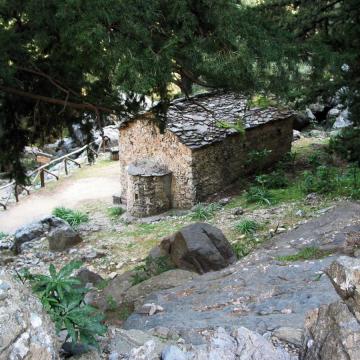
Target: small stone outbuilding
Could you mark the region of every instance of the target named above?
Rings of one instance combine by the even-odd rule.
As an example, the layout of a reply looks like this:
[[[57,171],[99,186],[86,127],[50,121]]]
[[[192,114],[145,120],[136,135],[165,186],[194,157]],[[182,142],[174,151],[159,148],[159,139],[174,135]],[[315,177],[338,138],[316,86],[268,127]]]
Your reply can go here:
[[[146,216],[155,214],[170,208],[189,208],[232,183],[241,177],[255,170],[257,164],[250,161],[249,153],[266,149],[267,155],[264,166],[274,163],[291,150],[293,130],[293,117],[291,112],[271,107],[264,109],[256,108],[248,109],[246,98],[236,93],[216,93],[198,95],[190,99],[181,99],[173,101],[168,111],[165,131],[161,133],[153,115],[148,113],[123,123],[120,129],[119,147],[121,172],[121,192],[122,202],[127,203],[128,211],[135,216]],[[239,130],[240,123],[245,128],[244,132]]]

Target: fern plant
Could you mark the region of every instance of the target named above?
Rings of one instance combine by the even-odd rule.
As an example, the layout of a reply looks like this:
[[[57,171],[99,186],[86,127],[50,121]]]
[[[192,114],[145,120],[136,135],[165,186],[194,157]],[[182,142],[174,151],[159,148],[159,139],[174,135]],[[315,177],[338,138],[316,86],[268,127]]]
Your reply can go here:
[[[54,323],[58,333],[64,330],[67,332],[66,341],[70,339],[73,344],[81,343],[89,347],[89,345],[98,347],[96,336],[106,334],[107,328],[102,323],[104,316],[96,309],[88,305],[84,301],[84,297],[88,290],[80,286],[81,282],[71,274],[82,266],[81,261],[72,261],[57,272],[53,264],[49,265],[49,275],[33,274],[27,269],[23,269],[19,274],[21,280],[30,282],[33,292],[38,296],[45,310],[50,316]]]

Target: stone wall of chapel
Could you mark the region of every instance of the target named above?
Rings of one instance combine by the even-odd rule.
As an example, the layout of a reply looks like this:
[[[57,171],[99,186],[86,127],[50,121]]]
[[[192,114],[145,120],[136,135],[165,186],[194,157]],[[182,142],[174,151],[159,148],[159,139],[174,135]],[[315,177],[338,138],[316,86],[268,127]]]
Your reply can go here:
[[[172,199],[172,207],[177,208],[187,208],[192,206],[196,200],[194,199],[195,193],[192,181],[192,154],[191,150],[180,142],[175,134],[167,130],[162,135],[154,122],[150,118],[144,117],[128,123],[125,128],[120,129],[119,149],[120,159],[121,193],[122,198],[125,200],[127,195],[127,166],[134,161],[149,158],[154,158],[160,163],[165,164],[172,173],[171,189]]]
[[[243,176],[252,172],[256,169],[257,163],[249,163],[249,151],[266,149],[271,151],[265,162],[265,167],[271,165],[282,158],[291,148],[293,133],[292,118],[282,120],[275,121],[256,127],[247,129],[244,136],[236,135],[227,137],[223,142],[219,142],[203,148],[193,151],[193,185],[196,192],[195,198],[195,202],[199,202],[205,200],[208,196],[224,189],[224,188]]]

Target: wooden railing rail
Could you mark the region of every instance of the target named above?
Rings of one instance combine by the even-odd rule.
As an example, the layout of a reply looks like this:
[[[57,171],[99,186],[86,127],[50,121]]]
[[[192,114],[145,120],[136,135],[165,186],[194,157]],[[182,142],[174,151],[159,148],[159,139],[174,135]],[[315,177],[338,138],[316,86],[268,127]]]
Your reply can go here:
[[[95,143],[95,142],[90,143],[70,153],[54,159],[32,171],[27,176],[30,185],[28,187],[18,184],[17,184],[15,180],[7,184],[0,187],[0,192],[8,188],[12,187],[16,202],[20,201],[19,200],[19,194],[24,191],[29,195],[30,195],[29,187],[34,186],[39,176],[40,179],[40,185],[42,188],[45,187],[45,173],[46,173],[56,178],[56,180],[59,180],[59,176],[55,174],[48,170],[48,168],[63,161],[64,161],[64,166],[65,174],[69,175],[68,162],[71,162],[75,164],[81,169],[81,164],[77,161],[70,157],[85,151],[87,151],[88,159],[90,163],[90,154],[97,158],[99,153],[102,148],[105,153],[106,147],[110,141],[110,138],[106,136],[103,136],[96,152],[92,147]],[[0,202],[0,206],[5,210],[7,209],[7,205],[11,197],[11,190],[5,202]]]

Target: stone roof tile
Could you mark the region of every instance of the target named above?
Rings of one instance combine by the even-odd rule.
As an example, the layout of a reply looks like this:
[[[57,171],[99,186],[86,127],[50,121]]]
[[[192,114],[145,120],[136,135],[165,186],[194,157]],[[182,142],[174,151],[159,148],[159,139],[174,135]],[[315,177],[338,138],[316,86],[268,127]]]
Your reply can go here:
[[[182,143],[192,148],[200,148],[223,140],[227,137],[238,133],[237,129],[221,127],[221,123],[235,124],[241,121],[246,129],[262,125],[268,122],[288,118],[293,114],[287,110],[282,110],[272,107],[264,109],[258,108],[246,109],[247,100],[244,96],[233,93],[215,93],[203,94],[187,99],[180,99],[173,101],[168,111],[166,129],[177,135]]]

